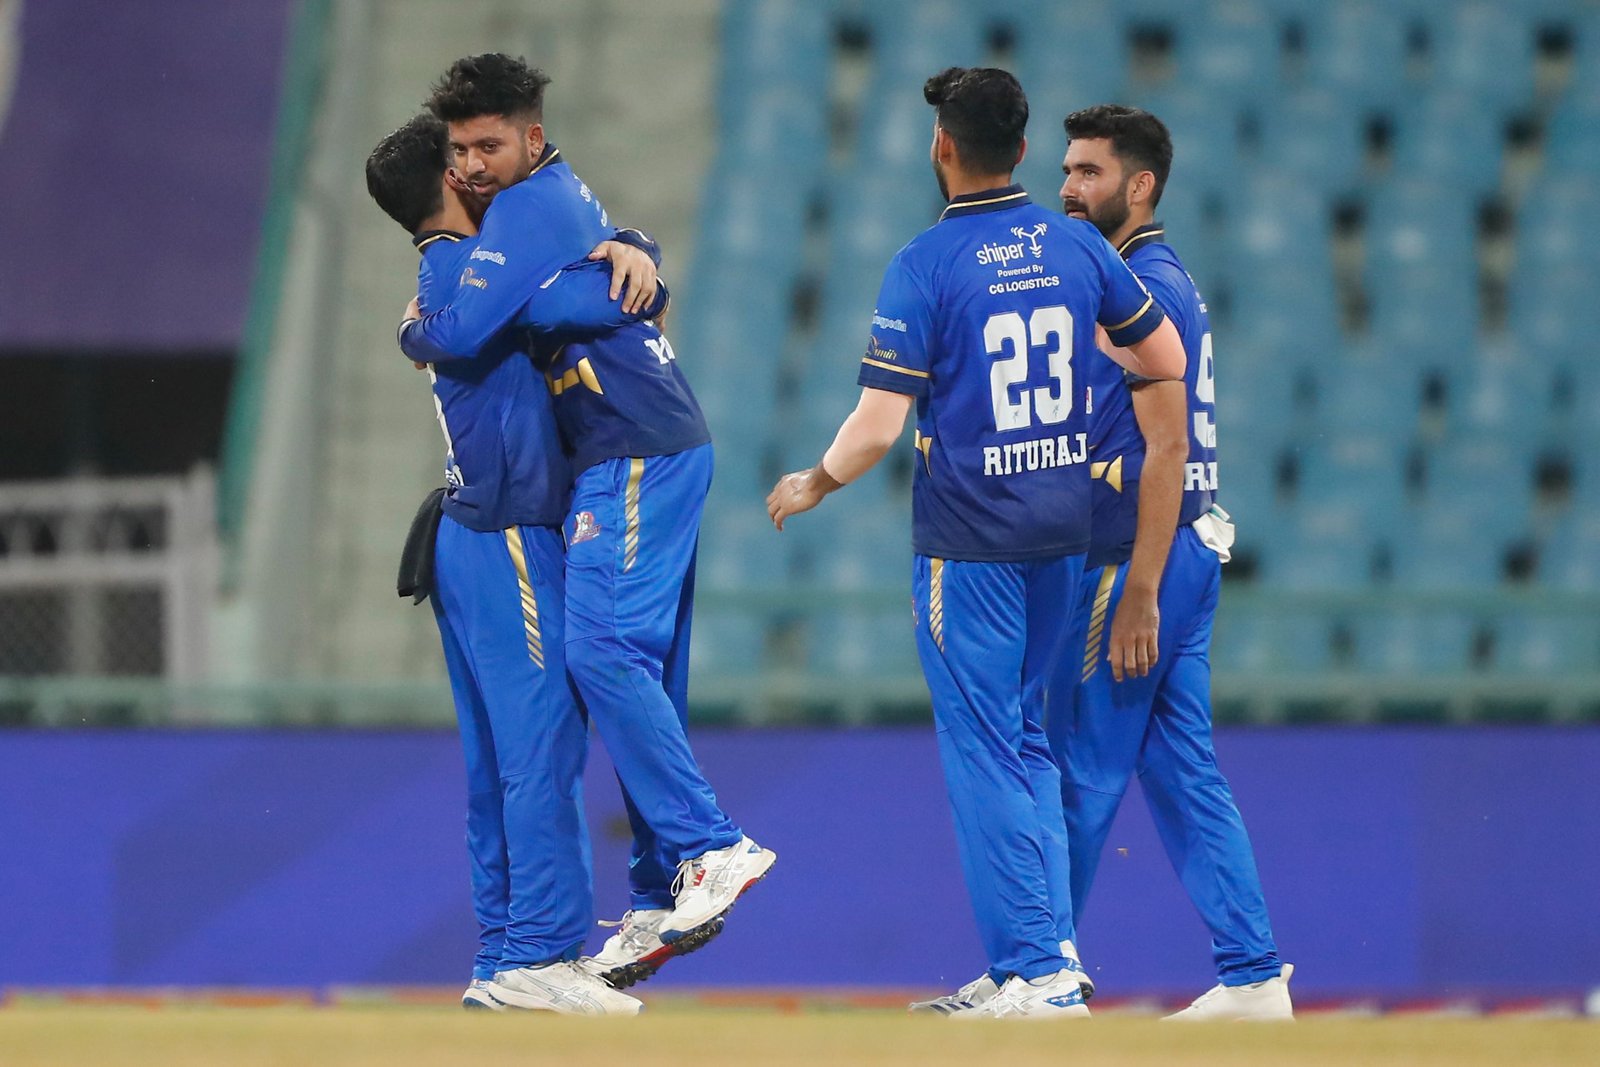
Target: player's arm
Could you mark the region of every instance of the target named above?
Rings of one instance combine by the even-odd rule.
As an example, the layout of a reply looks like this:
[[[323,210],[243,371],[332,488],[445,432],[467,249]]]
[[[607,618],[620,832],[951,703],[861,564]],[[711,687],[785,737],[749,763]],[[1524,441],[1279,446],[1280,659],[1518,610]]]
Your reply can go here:
[[[1105,329],[1112,347],[1108,352],[1112,359],[1127,370],[1143,379],[1168,380],[1183,378],[1187,361],[1180,336],[1155,299],[1105,240],[1098,237],[1092,240],[1093,255],[1104,285],[1097,322]]]
[[[664,283],[652,278],[653,298],[636,312],[628,310],[625,301],[612,294],[618,286],[615,269],[608,280],[605,263],[590,259],[569,265],[541,284],[537,301],[530,301],[518,315],[516,323],[542,333],[597,333],[663,315],[670,300],[670,292]],[[643,257],[643,253],[628,249],[634,254]]]
[[[448,305],[415,321],[403,321],[398,335],[403,352],[416,362],[471,357],[526,310],[538,307],[540,286],[576,256],[570,250],[582,225],[580,209],[551,198],[561,192],[532,187],[525,182],[498,195],[485,216],[477,247],[457,283]],[[615,230],[607,228],[607,237],[615,237]]]
[[[859,478],[883,458],[901,435],[914,398],[908,395],[869,387],[864,388],[857,406],[840,427],[833,442],[819,462],[811,468],[785,475],[767,498],[769,516],[780,532],[786,517],[813,509],[828,494]]]
[[[603,242],[590,253],[588,259],[592,261],[609,260],[612,266],[609,300],[622,299],[623,311],[642,315],[655,299],[662,256],[659,244],[647,232],[634,228],[619,228],[613,240]]]
[[[882,459],[901,434],[913,401],[928,394],[931,380],[929,344],[934,303],[918,273],[906,265],[904,250],[890,264],[879,293],[869,343],[858,374],[858,384],[864,387],[858,405],[842,424],[831,446],[816,466],[781,477],[767,499],[768,514],[780,532],[787,517],[812,509],[829,493],[858,478]]]
[[[1158,601],[1159,587],[1182,507],[1184,467],[1189,454],[1187,384],[1181,380],[1130,382],[1133,411],[1145,444],[1145,456],[1139,482],[1134,545],[1124,580],[1123,592],[1112,621],[1108,657],[1115,680],[1147,675],[1158,660],[1159,614]]]

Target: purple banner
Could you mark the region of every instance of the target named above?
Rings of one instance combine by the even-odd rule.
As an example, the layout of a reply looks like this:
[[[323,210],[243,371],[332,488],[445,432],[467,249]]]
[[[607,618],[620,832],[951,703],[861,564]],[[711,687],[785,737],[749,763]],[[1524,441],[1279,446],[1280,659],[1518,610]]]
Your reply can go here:
[[[217,3],[212,0],[25,0],[18,20],[12,0],[0,2],[0,124],[0,346],[0,350],[233,350],[239,342],[267,190],[268,171],[290,0]]]
[[[466,979],[474,946],[464,840],[464,780],[455,736],[445,733],[0,733],[0,985],[181,985],[320,986],[338,983],[450,983]],[[1356,992],[1398,997],[1514,991],[1528,996],[1600,987],[1600,805],[1592,780],[1600,759],[1600,729],[1286,729],[1224,732],[1218,746],[1255,841],[1282,956],[1298,965],[1295,988],[1311,995]],[[739,904],[719,942],[668,968],[645,991],[670,985],[954,986],[984,967],[956,862],[953,835],[931,730],[698,732],[696,750],[728,811],[781,858],[772,875]],[[1195,995],[1214,981],[1207,937],[1168,866],[1141,800],[1131,795],[1113,835],[1079,943],[1106,996],[1153,992]],[[618,918],[625,905],[626,821],[602,750],[594,748],[588,791],[601,917]]]

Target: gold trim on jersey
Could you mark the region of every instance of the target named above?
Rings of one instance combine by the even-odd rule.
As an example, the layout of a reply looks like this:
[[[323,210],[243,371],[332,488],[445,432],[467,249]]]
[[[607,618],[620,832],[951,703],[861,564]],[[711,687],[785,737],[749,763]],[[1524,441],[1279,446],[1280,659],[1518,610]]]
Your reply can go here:
[[[457,244],[463,239],[459,236],[451,233],[437,233],[416,244],[415,247],[419,252],[433,243],[442,240],[447,240]]]
[[[1105,619],[1113,586],[1121,565],[1104,567],[1094,600],[1086,643],[1081,680],[1086,683],[1092,678],[1098,667],[1103,640]]]
[[[1091,478],[1103,480],[1115,491],[1122,492],[1123,486],[1122,482],[1123,456],[1118,456],[1115,460],[1109,461],[1096,462],[1091,464]]]
[[[625,526],[623,571],[629,571],[636,561],[639,546],[640,528],[640,489],[645,463],[644,459],[636,457],[630,460],[630,471],[625,493],[625,505],[624,510]]]
[[[938,558],[930,558],[929,613],[929,622],[930,634],[940,651],[944,652],[943,625],[944,618],[943,605],[943,579],[945,560]]]
[[[604,391],[600,384],[589,357],[584,357],[575,365],[558,378],[551,374],[546,374],[547,385],[552,396],[559,396],[566,391],[580,384],[597,394],[604,395]]]
[[[1148,230],[1137,232],[1130,236],[1117,250],[1118,254],[1123,255],[1136,242],[1146,238],[1165,235],[1164,227],[1152,230]]]
[[[1120,323],[1113,326],[1106,327],[1108,333],[1118,331],[1127,327],[1137,321],[1150,309],[1153,304],[1153,297],[1147,294],[1147,299],[1141,307],[1134,315]]]
[[[530,659],[543,671],[545,664],[537,601],[529,575],[524,544],[518,527],[512,526],[504,531],[507,546],[517,577],[527,643]]]
[[[1003,196],[975,201],[952,202],[941,212],[940,219],[942,220],[949,211],[1007,202],[1012,200],[1028,198],[1025,190]]]
[[[548,154],[533,167],[528,176],[530,177],[557,160],[560,154],[560,150],[551,146]]]
[[[914,446],[924,459],[925,471],[931,477],[931,450],[934,440],[931,436],[924,436],[920,430],[914,430]]]
[[[931,378],[930,372],[897,366],[893,364],[867,357],[863,357],[863,363],[874,367],[924,379]]]

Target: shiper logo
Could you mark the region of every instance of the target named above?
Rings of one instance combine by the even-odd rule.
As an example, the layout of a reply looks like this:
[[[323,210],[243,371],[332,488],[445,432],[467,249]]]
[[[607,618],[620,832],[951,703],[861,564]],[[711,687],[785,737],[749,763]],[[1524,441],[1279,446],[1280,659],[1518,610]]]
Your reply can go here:
[[[1038,238],[1046,233],[1048,228],[1047,224],[1041,222],[1031,230],[1025,230],[1021,227],[1013,227],[1010,232],[1018,238],[1029,242],[1029,250],[1036,259],[1041,256],[1043,250]]]

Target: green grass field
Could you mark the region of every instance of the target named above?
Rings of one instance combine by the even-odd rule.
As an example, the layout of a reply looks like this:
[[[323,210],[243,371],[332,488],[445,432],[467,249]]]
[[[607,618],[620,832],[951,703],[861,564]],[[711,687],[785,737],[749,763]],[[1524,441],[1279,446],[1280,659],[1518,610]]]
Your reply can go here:
[[[159,1007],[13,1004],[0,1010],[0,1063],[8,1067],[129,1065],[135,1067],[318,1065],[389,1067],[520,1062],[668,1067],[733,1063],[838,1067],[848,1064],[1085,1065],[1230,1064],[1253,1065],[1395,1064],[1535,1067],[1600,1063],[1600,1024],[1584,1020],[1379,1018],[1314,1017],[1289,1025],[1164,1026],[1149,1018],[1104,1017],[1085,1023],[962,1024],[939,1018],[911,1018],[894,1011],[810,1012],[703,1008],[663,1010],[635,1020],[578,1020],[530,1014],[492,1015],[429,1007]]]

